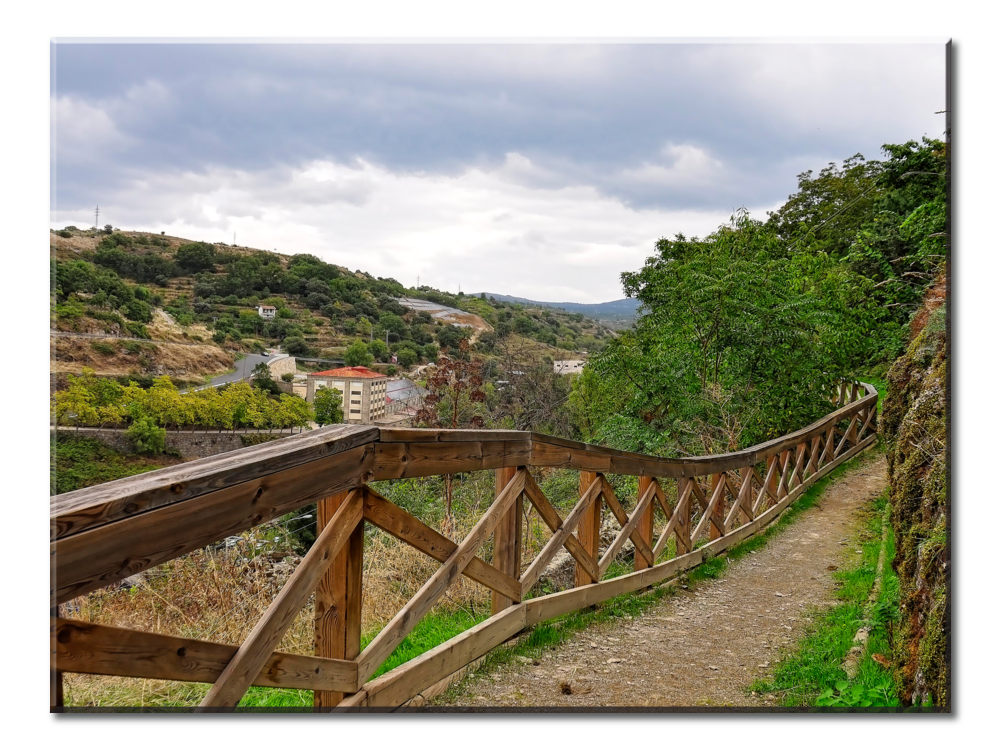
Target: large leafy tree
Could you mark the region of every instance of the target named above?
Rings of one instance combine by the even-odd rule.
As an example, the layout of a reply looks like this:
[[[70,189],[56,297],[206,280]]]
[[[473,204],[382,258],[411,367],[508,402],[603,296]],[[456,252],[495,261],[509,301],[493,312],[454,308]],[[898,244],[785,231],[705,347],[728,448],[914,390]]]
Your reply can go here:
[[[787,262],[785,246],[773,230],[741,209],[727,225],[702,240],[682,237],[657,242],[656,252],[639,272],[621,274],[625,292],[641,301],[643,313],[633,329],[621,334],[594,362],[597,374],[615,380],[628,396],[626,405],[604,424],[603,438],[619,447],[645,451],[710,452],[733,449],[794,429],[820,416],[829,404],[823,395],[830,392],[838,373],[832,372],[822,344],[827,318],[816,296],[809,294],[794,265]]]
[[[342,399],[341,392],[336,388],[320,387],[316,392],[313,405],[315,416],[315,421],[320,425],[343,423]]]
[[[347,349],[344,355],[344,359],[347,366],[369,366],[375,361],[369,346],[359,339],[353,342]]]

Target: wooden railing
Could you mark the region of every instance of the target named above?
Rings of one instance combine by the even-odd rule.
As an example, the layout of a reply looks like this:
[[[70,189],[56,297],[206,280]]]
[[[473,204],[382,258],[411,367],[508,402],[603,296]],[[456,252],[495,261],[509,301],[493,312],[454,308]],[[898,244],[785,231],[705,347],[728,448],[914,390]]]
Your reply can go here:
[[[842,384],[833,413],[799,431],[739,452],[676,460],[639,455],[529,432],[374,428],[338,425],[51,498],[53,706],[61,706],[62,672],[71,672],[213,683],[200,708],[219,710],[236,706],[251,685],[313,690],[317,708],[399,706],[536,623],[665,581],[765,528],[815,481],[874,442],[877,393],[870,384]],[[238,647],[59,618],[57,605],[276,518],[311,502],[318,502],[318,538],[242,645]],[[483,470],[496,472],[495,502],[460,543],[455,543],[371,489],[371,481]],[[364,523],[372,524],[440,562],[441,566],[367,646],[360,649]],[[493,591],[491,618],[373,680],[373,674],[462,574]],[[531,476],[530,467],[559,467],[580,471],[580,498],[563,519]],[[316,656],[276,653],[275,648],[307,600],[315,594]],[[529,593],[555,554],[564,547],[576,562],[574,588],[529,599]],[[525,498],[553,534],[529,564],[522,564],[521,521]],[[638,496],[630,515],[617,497],[606,475],[638,476]],[[634,543],[634,572],[602,581],[627,539]],[[607,549],[600,550],[601,509],[606,506],[622,528]],[[492,534],[492,563],[476,556]],[[663,516],[661,531],[654,537],[655,515]]]

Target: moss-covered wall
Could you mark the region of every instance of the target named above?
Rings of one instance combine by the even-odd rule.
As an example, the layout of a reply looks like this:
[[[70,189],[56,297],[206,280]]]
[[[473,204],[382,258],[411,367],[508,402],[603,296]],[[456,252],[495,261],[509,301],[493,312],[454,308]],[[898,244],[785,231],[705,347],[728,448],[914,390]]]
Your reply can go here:
[[[898,547],[893,565],[899,577],[901,596],[901,620],[894,633],[893,644],[895,661],[902,680],[903,698],[919,706],[929,700],[938,706],[950,706],[950,671],[948,643],[950,634],[948,473],[947,428],[947,375],[948,371],[946,313],[943,279],[939,279],[928,295],[923,308],[914,319],[920,323],[905,354],[892,365],[879,429],[886,443],[892,507],[892,521]]]

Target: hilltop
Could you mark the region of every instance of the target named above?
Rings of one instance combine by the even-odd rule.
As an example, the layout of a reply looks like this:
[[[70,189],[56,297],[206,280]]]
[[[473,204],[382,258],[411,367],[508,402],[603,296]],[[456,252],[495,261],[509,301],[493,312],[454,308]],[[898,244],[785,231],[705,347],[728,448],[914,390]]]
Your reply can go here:
[[[278,347],[299,358],[347,359],[391,371],[393,356],[403,368],[435,360],[441,351],[455,352],[463,338],[480,345],[476,349],[489,352],[498,333],[510,332],[524,339],[538,355],[552,359],[577,358],[581,352],[599,351],[613,334],[609,327],[582,314],[536,303],[441,292],[429,286],[409,288],[392,279],[330,263],[308,254],[288,255],[246,247],[204,242],[153,233],[71,228],[50,232],[55,292],[52,326],[54,336],[52,372],[78,372],[86,366],[103,375],[168,374],[175,379],[197,381],[230,369],[239,355]],[[258,305],[275,307],[274,319],[266,320],[258,314]]]
[[[621,328],[628,327],[634,320],[640,304],[639,300],[630,298],[600,303],[544,302],[513,296],[486,292],[485,297],[501,302],[515,303],[534,308],[545,307],[561,309],[569,312],[581,314],[611,328]]]

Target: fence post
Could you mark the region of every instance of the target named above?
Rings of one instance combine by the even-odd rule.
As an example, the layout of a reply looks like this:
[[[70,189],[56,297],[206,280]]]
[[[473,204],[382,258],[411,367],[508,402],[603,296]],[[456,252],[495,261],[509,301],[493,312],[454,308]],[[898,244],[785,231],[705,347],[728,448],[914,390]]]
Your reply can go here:
[[[677,478],[676,483],[677,506],[675,506],[675,513],[682,501],[686,504],[680,511],[675,529],[676,542],[675,557],[692,551],[691,537],[691,512],[692,496],[690,491],[686,499],[682,497],[684,488],[687,478]]]
[[[724,488],[720,497],[712,513],[712,520],[709,524],[710,541],[720,538],[724,534],[718,528],[724,528],[725,520],[725,503],[726,491]],[[724,472],[712,475],[711,490],[707,496],[709,500],[713,497],[719,485],[724,482],[725,476]]]
[[[521,524],[523,512],[523,494],[518,496],[510,510],[500,519],[495,529],[494,536],[493,565],[502,572],[516,579],[520,579],[521,553]],[[508,483],[512,480],[517,471],[517,467],[505,467],[495,470],[495,498],[499,496]],[[493,590],[491,602],[491,613],[495,614],[512,605],[513,600]]]
[[[360,654],[361,622],[361,601],[364,525],[363,521],[357,526],[348,543],[335,559],[317,586],[315,598],[315,655],[320,657],[352,660]],[[349,492],[342,492],[317,501],[317,534],[322,530],[347,498]],[[333,691],[314,691],[314,709],[331,708],[340,703],[347,694]]]
[[[596,563],[599,558],[599,549],[601,522],[601,511],[604,500],[599,495],[591,504],[580,520],[577,535],[580,542],[583,547]],[[580,471],[579,476],[579,493],[581,497],[598,476],[595,472]],[[577,564],[575,568],[574,586],[582,586],[595,582],[584,568]]]
[[[640,536],[652,548],[654,544],[653,534],[654,518],[654,507],[657,501],[653,500],[649,503],[637,525],[636,529]],[[638,489],[637,502],[643,497],[655,479],[641,475],[638,479]],[[634,554],[634,570],[638,571],[650,567],[643,556],[635,549]]]

